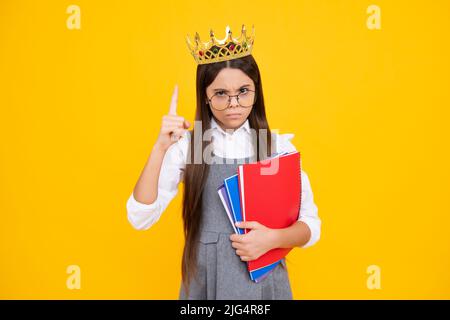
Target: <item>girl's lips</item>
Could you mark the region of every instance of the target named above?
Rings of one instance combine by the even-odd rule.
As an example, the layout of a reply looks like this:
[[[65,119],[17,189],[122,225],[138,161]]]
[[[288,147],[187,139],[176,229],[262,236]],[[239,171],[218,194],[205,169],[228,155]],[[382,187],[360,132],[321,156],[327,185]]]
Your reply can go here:
[[[226,117],[238,117],[242,115],[240,114],[235,113],[231,114],[227,114]]]

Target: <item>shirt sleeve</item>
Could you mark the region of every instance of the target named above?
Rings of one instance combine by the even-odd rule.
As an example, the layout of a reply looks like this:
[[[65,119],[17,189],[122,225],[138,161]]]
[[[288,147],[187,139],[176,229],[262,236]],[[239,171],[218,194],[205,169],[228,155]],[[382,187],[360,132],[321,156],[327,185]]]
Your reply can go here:
[[[301,221],[309,227],[311,234],[310,238],[306,244],[301,247],[306,248],[312,246],[320,239],[321,231],[321,220],[318,214],[318,208],[314,201],[314,198],[309,178],[307,174],[304,170],[301,170],[301,182],[302,186],[301,197],[301,204],[298,221]],[[283,134],[278,136],[277,143],[277,152],[289,152],[296,151],[296,148],[290,140],[295,136],[292,134]]]
[[[318,208],[314,201],[314,199],[309,178],[305,171],[301,170],[302,191],[300,212],[298,220],[303,222],[310,228],[311,234],[309,241],[301,247],[305,248],[313,245],[320,239],[321,229],[321,220],[318,215]]]
[[[158,195],[155,201],[150,204],[145,204],[137,201],[132,192],[126,204],[128,220],[133,227],[138,230],[147,230],[160,219],[161,216],[171,201],[176,195],[178,191],[178,185],[183,180],[186,163],[189,137],[189,131],[182,138],[168,148],[162,162],[158,184]]]

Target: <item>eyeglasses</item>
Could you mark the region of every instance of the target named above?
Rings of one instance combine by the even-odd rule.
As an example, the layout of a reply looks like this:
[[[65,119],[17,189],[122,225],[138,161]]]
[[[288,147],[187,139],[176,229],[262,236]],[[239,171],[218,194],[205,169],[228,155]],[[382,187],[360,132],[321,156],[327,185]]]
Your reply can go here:
[[[247,108],[253,106],[256,100],[256,96],[255,91],[245,88],[240,89],[246,91],[242,92],[242,91],[237,95],[229,95],[222,91],[217,92],[210,98],[208,98],[209,104],[210,102],[211,107],[219,111],[224,110],[228,108],[231,102],[232,97],[236,97],[238,104],[242,107]]]

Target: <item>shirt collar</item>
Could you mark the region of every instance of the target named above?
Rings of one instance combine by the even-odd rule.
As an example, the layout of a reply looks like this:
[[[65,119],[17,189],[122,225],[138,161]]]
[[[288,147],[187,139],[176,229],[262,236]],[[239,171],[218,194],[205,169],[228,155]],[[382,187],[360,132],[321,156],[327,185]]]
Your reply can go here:
[[[216,129],[220,132],[224,134],[230,134],[224,130],[220,126],[216,121],[214,117],[212,115],[211,120],[211,129]],[[245,130],[248,134],[250,131],[250,127],[248,119],[246,119],[246,120],[240,127],[236,129],[233,133],[241,130]]]

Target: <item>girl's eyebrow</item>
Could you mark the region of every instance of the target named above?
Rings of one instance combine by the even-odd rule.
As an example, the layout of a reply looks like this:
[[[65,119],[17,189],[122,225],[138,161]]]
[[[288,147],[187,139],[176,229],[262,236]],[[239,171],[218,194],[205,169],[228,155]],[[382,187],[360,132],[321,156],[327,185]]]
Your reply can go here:
[[[217,89],[212,90],[216,92],[219,91],[229,92],[228,90],[221,88],[215,88]],[[245,84],[241,86],[238,90],[245,87],[249,87],[251,85],[249,84]]]

